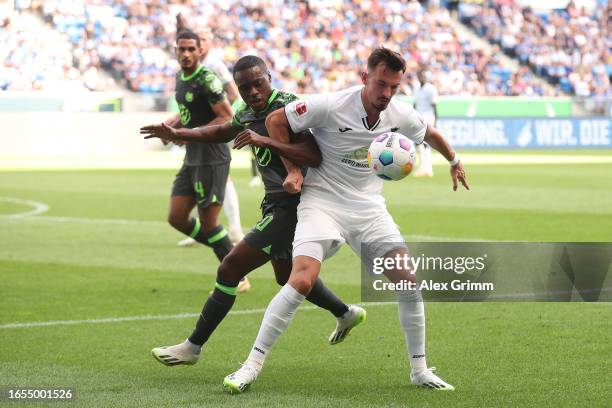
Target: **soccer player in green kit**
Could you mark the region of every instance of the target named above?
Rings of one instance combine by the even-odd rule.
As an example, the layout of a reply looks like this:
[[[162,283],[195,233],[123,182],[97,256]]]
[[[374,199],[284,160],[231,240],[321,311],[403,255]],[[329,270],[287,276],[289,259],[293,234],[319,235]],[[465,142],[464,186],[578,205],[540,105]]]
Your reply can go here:
[[[266,195],[262,203],[262,218],[248,234],[232,250],[219,266],[215,289],[205,304],[192,335],[182,343],[173,346],[154,348],[151,354],[164,365],[193,364],[199,359],[201,348],[234,304],[238,282],[251,271],[270,261],[273,267],[278,285],[284,285],[287,281],[292,265],[292,244],[297,218],[297,206],[299,202],[299,194],[288,194],[282,186],[288,174],[281,160],[288,160],[300,166],[318,166],[321,159],[320,152],[309,131],[293,136],[291,144],[280,143],[268,137],[265,122],[268,114],[297,99],[294,94],[272,89],[270,74],[264,61],[254,56],[246,56],[236,62],[233,72],[234,78],[244,102],[238,109],[231,120],[224,123],[192,129],[174,129],[165,124],[152,125],[141,128],[141,133],[147,138],[155,137],[172,141],[219,143],[235,140],[234,147],[239,148],[250,145],[257,159],[258,166],[264,183]],[[331,312],[337,319],[336,328],[329,337],[329,343],[336,344],[343,341],[352,329],[365,320],[365,310],[356,306],[348,306],[327,289],[321,281],[317,280],[307,298],[310,302]]]
[[[184,162],[173,183],[168,220],[171,226],[201,243],[212,248],[215,254],[220,261],[228,254],[232,247],[227,231],[219,222],[219,216],[222,206],[231,158],[229,147],[222,143],[209,144],[195,143],[187,143]],[[200,39],[193,31],[185,30],[177,34],[176,55],[182,70],[177,74],[175,96],[179,109],[179,115],[167,120],[166,123],[185,128],[194,128],[198,126],[220,124],[226,122],[233,114],[221,82],[217,76],[200,63],[201,55]],[[190,218],[190,212],[197,205],[199,218]]]

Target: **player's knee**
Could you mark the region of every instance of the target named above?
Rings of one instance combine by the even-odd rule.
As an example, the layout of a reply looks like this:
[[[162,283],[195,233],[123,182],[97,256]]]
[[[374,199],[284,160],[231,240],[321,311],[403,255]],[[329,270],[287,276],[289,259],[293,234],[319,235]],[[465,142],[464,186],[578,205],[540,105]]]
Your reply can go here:
[[[295,289],[303,295],[307,295],[310,291],[317,277],[316,271],[308,265],[294,265],[294,269],[293,269],[289,278],[288,283]]]
[[[230,252],[223,260],[219,266],[217,272],[217,279],[224,282],[234,283],[238,284],[239,281],[244,277],[239,268],[239,264],[236,260],[234,255]]]
[[[188,220],[181,216],[175,213],[169,213],[168,216],[167,220],[170,225],[174,228],[182,232],[184,232],[184,230],[188,228]]]
[[[309,294],[311,290],[313,285],[313,281],[310,277],[301,275],[296,275],[292,274],[288,281],[288,282],[294,289],[300,293],[305,296]]]
[[[308,295],[318,276],[320,264],[312,258],[306,257],[298,257],[294,258],[293,267],[288,282],[291,286],[303,295]]]

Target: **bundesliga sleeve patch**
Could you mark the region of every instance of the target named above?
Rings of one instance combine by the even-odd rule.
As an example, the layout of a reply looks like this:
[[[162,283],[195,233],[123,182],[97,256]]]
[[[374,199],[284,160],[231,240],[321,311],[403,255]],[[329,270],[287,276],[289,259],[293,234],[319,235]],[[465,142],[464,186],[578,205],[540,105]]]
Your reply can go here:
[[[299,117],[307,112],[307,107],[306,102],[300,102],[295,105],[295,112],[296,112]]]

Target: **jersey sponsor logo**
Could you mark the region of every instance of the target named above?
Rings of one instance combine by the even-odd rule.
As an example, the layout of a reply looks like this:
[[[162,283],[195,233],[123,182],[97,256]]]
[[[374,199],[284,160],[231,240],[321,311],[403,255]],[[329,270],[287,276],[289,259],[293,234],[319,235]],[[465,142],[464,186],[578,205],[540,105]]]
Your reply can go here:
[[[306,113],[307,111],[307,107],[306,102],[301,102],[295,105],[295,112],[300,116]]]
[[[339,130],[341,133],[345,133],[345,132],[353,130],[352,128],[347,127],[345,128],[339,128]]]
[[[185,98],[187,102],[191,102],[193,101],[193,97],[194,97],[192,92],[187,92],[185,96]]]
[[[343,163],[347,164],[352,167],[363,168],[369,168],[369,164],[367,160],[367,157],[369,146],[364,146],[352,152],[345,154],[341,161]]]

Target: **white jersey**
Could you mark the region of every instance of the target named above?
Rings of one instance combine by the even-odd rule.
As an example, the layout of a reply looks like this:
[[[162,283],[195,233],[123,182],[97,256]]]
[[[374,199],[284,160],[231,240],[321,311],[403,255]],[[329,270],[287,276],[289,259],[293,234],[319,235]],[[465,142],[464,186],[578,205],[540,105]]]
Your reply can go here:
[[[382,180],[374,175],[367,162],[367,154],[369,146],[375,136],[391,131],[401,133],[418,144],[422,143],[427,127],[424,121],[410,105],[393,98],[385,111],[381,112],[379,119],[376,123],[369,125],[367,121],[367,115],[361,99],[362,85],[337,92],[313,95],[304,100],[295,101],[285,107],[286,116],[292,129],[295,133],[310,129],[322,153],[322,161],[320,167],[309,169],[305,178],[301,198],[302,203],[313,200],[335,206],[342,205],[349,208],[367,209],[374,205],[384,205],[384,199],[381,194]]]
[[[206,56],[202,61],[202,65],[212,70],[219,78],[224,86],[233,80],[232,76],[228,69],[222,61],[218,58],[212,55],[212,52],[209,51]]]
[[[434,126],[435,118],[435,113],[434,106],[438,101],[438,93],[436,87],[430,83],[425,83],[424,85],[415,90],[414,97],[415,109],[423,116],[429,125]]]

